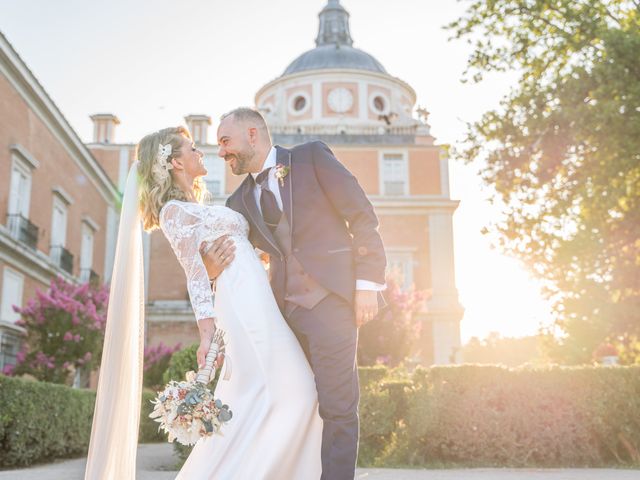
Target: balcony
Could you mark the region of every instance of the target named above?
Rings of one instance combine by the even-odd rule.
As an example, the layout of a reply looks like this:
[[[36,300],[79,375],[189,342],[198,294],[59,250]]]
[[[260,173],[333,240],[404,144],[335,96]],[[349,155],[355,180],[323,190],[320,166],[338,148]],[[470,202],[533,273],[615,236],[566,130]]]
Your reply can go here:
[[[90,268],[84,268],[80,270],[80,281],[83,283],[89,283],[92,285],[99,285],[100,278],[98,274]]]
[[[51,257],[55,264],[59,266],[63,270],[72,275],[73,267],[73,256],[67,249],[62,246],[51,246]]]
[[[19,241],[24,243],[31,248],[35,250],[37,248],[38,232],[38,227],[32,223],[26,218],[20,214],[7,214],[7,225],[11,235]]]

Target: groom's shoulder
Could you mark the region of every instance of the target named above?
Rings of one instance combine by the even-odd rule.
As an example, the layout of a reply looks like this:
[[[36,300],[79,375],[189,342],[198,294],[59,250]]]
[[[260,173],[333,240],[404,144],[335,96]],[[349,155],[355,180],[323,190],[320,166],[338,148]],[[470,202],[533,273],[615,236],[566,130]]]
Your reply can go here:
[[[310,159],[314,157],[314,155],[322,154],[323,152],[327,153],[331,153],[331,151],[327,144],[322,141],[318,140],[314,140],[301,144],[295,146],[290,149],[292,154],[296,158],[306,158]]]

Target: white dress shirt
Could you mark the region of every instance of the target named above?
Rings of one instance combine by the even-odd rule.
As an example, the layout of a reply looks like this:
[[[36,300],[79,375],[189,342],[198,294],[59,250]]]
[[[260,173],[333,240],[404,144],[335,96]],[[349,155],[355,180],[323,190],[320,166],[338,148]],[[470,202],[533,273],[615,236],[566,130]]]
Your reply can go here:
[[[261,172],[255,173],[251,173],[254,179],[255,186],[254,191],[254,196],[258,209],[261,213],[260,197],[262,189],[256,180],[257,176],[263,171],[267,169],[272,168],[268,175],[268,184],[269,188],[274,195],[278,205],[281,210],[284,211],[280,190],[276,176],[276,169],[271,167],[276,167],[277,152],[276,148],[272,146],[265,161]],[[386,289],[386,285],[378,284],[378,283],[366,280],[358,279],[356,282],[356,290],[362,290],[381,291]]]

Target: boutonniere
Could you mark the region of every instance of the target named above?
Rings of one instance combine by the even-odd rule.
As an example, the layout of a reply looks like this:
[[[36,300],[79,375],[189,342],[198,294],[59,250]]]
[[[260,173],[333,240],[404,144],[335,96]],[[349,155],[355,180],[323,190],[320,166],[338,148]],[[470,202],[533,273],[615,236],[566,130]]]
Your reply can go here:
[[[277,164],[275,167],[275,176],[278,180],[282,188],[284,185],[284,181],[285,177],[289,174],[290,168],[289,166],[286,166],[282,164]]]

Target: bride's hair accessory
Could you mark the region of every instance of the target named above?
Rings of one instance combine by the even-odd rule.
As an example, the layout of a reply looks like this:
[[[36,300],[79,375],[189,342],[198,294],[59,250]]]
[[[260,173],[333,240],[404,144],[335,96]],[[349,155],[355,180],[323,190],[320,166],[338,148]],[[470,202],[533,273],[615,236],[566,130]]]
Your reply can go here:
[[[173,165],[167,161],[170,156],[172,152],[172,147],[170,143],[165,145],[159,144],[158,153],[156,157],[156,161],[152,168],[152,172],[155,178],[159,181],[165,181],[169,176],[169,170],[173,169]]]

